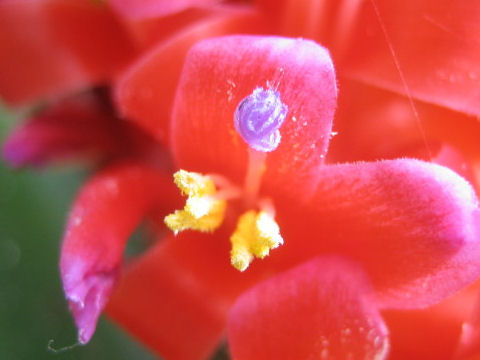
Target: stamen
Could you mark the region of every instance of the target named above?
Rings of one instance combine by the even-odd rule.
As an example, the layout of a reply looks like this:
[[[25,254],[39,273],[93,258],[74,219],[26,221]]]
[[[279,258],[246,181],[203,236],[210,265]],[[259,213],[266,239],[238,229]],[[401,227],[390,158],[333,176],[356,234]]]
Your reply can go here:
[[[265,90],[261,87],[257,87],[251,94],[242,100],[235,111],[234,120],[235,128],[249,146],[257,151],[270,152],[274,150],[278,147],[281,138],[279,130],[283,123],[288,112],[288,107],[282,103],[279,92],[272,89]]]
[[[221,198],[217,198],[217,190],[215,185],[211,178],[197,173],[180,170],[174,174],[174,182],[181,190],[183,195],[188,196],[184,210],[177,210],[172,214],[166,216],[164,220],[166,225],[176,234],[181,231],[188,229],[209,232],[216,230],[222,223],[225,217],[226,205],[226,200]]]
[[[234,267],[240,271],[244,271],[253,260],[254,257],[263,258],[268,255],[270,250],[277,247],[283,243],[283,239],[280,234],[280,230],[278,225],[270,215],[263,211],[257,213],[254,209],[245,213],[239,218],[235,232],[231,236],[230,240],[232,244],[231,255],[231,262]]]
[[[216,193],[216,188],[214,183],[209,176],[204,176],[200,174],[193,172],[188,172],[182,169],[174,174],[174,182],[177,186],[182,191],[182,195],[193,196],[210,195]]]

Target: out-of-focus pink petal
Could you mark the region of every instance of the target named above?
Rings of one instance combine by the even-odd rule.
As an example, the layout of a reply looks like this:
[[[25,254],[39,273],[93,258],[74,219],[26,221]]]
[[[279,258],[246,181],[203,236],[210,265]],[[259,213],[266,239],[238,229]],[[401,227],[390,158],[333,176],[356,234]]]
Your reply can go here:
[[[133,123],[121,120],[114,114],[108,96],[101,88],[97,91],[76,95],[50,105],[47,109],[40,112],[15,129],[7,138],[3,146],[3,157],[12,167],[31,166],[44,166],[56,161],[78,159],[99,162],[111,161],[125,158],[145,161],[165,169],[171,168],[171,159],[165,148]]]
[[[108,299],[119,274],[124,247],[131,233],[147,213],[162,208],[162,202],[170,203],[169,194],[175,194],[170,178],[154,169],[131,163],[109,167],[88,182],[81,191],[70,214],[61,249],[60,268],[64,291],[77,325],[79,341],[86,344],[94,333],[97,320]]]
[[[406,94],[404,80],[414,97],[425,101],[470,114],[480,115],[480,89],[478,85],[480,77],[480,48],[478,24],[480,20],[480,2],[472,1],[429,0],[420,1],[412,0],[399,2],[394,0],[378,1],[363,1],[362,10],[350,35],[349,48],[339,65],[348,75],[364,82]]]
[[[463,178],[445,167],[416,160],[403,159],[377,162],[323,166],[317,180],[317,191],[310,200],[300,205],[288,198],[283,202],[277,201],[277,216],[288,251],[283,248],[275,250],[280,262],[305,261],[314,253],[334,252],[343,254],[360,262],[369,274],[377,294],[377,300],[384,307],[408,308],[423,307],[436,303],[472,282],[480,275],[480,212],[478,201],[472,188]]]
[[[231,310],[228,321],[228,338],[233,359],[241,360],[272,359],[285,360],[328,359],[385,359],[388,351],[388,332],[371,297],[368,280],[361,268],[341,258],[333,257],[320,257],[263,282],[241,295]]]
[[[28,165],[40,166],[56,160],[60,160],[77,156],[91,156],[104,158],[118,151],[122,135],[120,122],[107,111],[106,106],[92,95],[84,95],[58,102],[27,121],[15,129],[9,136],[3,146],[3,156],[11,166],[18,167]]]
[[[143,56],[131,66],[129,70],[120,78],[115,88],[115,94],[116,102],[120,111],[125,117],[134,121],[164,143],[168,142],[169,126],[171,114],[171,109],[176,88],[183,64],[183,60],[189,48],[197,41],[204,38],[232,32],[246,33],[259,31],[264,28],[258,15],[251,10],[237,7],[232,7],[231,9],[220,14],[213,14],[194,23],[166,41],[161,43]]]
[[[110,5],[120,14],[124,17],[134,19],[139,19],[165,16],[176,13],[191,7],[206,6],[218,2],[218,0],[177,0],[173,1],[169,0],[109,0]]]
[[[109,316],[165,359],[192,360],[205,359],[217,346],[223,334],[227,312],[231,304],[238,295],[257,280],[268,276],[268,272],[252,273],[240,273],[230,265],[229,256],[230,246],[227,235],[223,232],[213,234],[204,234],[189,232],[184,232],[175,237],[165,239],[128,267],[111,299],[107,309]]]
[[[232,182],[242,183],[247,166],[248,147],[235,130],[233,118],[235,111],[241,100],[252,93],[257,87],[272,88],[278,90],[282,102],[289,108],[285,122],[280,130],[281,142],[277,149],[267,155],[263,185],[272,192],[288,191],[293,195],[307,196],[313,188],[329,142],[337,92],[333,66],[327,50],[312,41],[275,37],[229,36],[201,41],[188,52],[176,95],[172,119],[171,144],[177,164],[181,167],[207,173],[217,172],[229,177]]]
[[[108,80],[125,65],[133,53],[132,45],[126,33],[106,5],[92,1],[76,0],[67,1],[57,0],[22,1],[7,0],[0,2],[0,95],[9,104],[18,105],[75,90]]]

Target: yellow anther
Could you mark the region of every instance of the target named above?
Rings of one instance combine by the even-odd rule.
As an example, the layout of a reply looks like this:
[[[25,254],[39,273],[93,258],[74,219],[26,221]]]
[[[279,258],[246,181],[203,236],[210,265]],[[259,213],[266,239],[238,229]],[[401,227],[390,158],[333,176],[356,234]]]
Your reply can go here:
[[[188,229],[206,232],[214,231],[221,225],[225,217],[226,205],[225,200],[215,198],[216,188],[212,180],[208,177],[197,173],[180,170],[174,174],[174,182],[180,189],[183,195],[188,196],[184,210],[177,210],[172,214],[166,216],[164,221],[169,228],[176,233]]]
[[[244,271],[253,260],[254,257],[263,258],[268,255],[270,250],[277,247],[283,243],[283,239],[280,234],[280,230],[278,225],[270,215],[263,211],[258,212],[251,210],[242,215],[238,221],[236,229],[230,239],[232,245],[231,254],[231,264],[240,271]]]
[[[181,231],[190,229],[205,232],[210,232],[215,230],[222,224],[224,217],[226,206],[226,202],[219,200],[215,200],[215,204],[211,208],[211,212],[201,217],[197,218],[190,212],[183,210],[177,210],[172,214],[165,217],[165,224],[176,234]]]
[[[184,170],[178,170],[174,175],[174,182],[177,186],[182,192],[182,195],[186,195],[190,197],[197,196],[207,195],[211,195],[215,193],[216,189],[215,185],[211,179],[207,176],[202,175],[198,173],[192,172],[188,172]]]

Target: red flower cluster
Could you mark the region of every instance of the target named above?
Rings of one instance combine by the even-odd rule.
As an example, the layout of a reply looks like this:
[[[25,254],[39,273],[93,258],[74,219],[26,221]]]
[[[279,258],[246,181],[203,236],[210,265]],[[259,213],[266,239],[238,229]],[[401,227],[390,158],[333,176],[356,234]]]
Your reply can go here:
[[[250,2],[202,0],[167,1],[163,0],[50,0],[20,1],[0,1],[0,95],[11,107],[42,102],[45,106],[12,133],[3,146],[3,156],[12,166],[39,165],[80,156],[102,168],[82,188],[71,211],[62,245],[60,268],[65,294],[77,325],[80,343],[88,343],[103,311],[157,353],[168,359],[206,359],[226,335],[234,360],[277,359],[480,359],[480,305],[475,305],[477,286],[464,289],[480,277],[480,211],[476,193],[480,188],[480,86],[479,2],[469,1],[427,0],[398,2],[393,0],[258,0]],[[146,219],[159,239],[142,255],[124,266],[122,259],[127,240],[138,225]]]

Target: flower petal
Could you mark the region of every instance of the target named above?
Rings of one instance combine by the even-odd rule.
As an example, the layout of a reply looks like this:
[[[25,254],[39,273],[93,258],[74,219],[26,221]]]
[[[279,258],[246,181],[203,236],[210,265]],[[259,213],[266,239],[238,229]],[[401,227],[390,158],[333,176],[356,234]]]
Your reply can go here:
[[[169,37],[174,36],[183,29],[202,19],[221,12],[220,7],[214,6],[200,7],[189,8],[183,11],[170,14],[169,15],[156,17],[154,16],[138,18],[122,18],[124,26],[126,27],[131,37],[139,48],[143,50],[153,47],[158,43],[162,41],[166,41]]]
[[[120,144],[121,129],[120,122],[111,115],[100,101],[90,94],[86,94],[68,99],[54,104],[15,129],[6,140],[3,146],[3,156],[11,166],[18,167],[28,165],[40,166],[56,160],[61,160],[75,156],[98,156],[103,158],[117,152]]]
[[[469,315],[474,303],[475,294],[478,290],[478,281],[477,285],[463,290],[446,300],[434,306],[425,309],[413,310],[389,310],[382,313],[390,333],[390,346],[389,360],[428,360],[453,360],[460,333],[462,328],[462,324]]]
[[[206,173],[219,173],[229,177],[233,182],[242,183],[247,167],[248,147],[235,131],[233,117],[238,103],[258,87],[274,88],[279,92],[281,100],[289,109],[285,122],[280,130],[282,140],[277,149],[267,155],[267,167],[263,183],[271,191],[286,191],[305,196],[312,190],[318,169],[326,152],[331,132],[332,119],[336,103],[336,86],[333,66],[327,50],[312,41],[274,37],[230,36],[206,40],[196,44],[188,53],[175,99],[172,121],[172,148],[179,167]]]
[[[231,309],[228,321],[228,338],[233,359],[242,360],[271,359],[283,360],[324,359],[385,359],[388,351],[388,332],[370,296],[370,288],[365,275],[361,268],[341,258],[331,257],[320,257],[261,283],[242,295]]]
[[[470,114],[480,115],[480,90],[478,83],[480,76],[480,43],[478,39],[478,24],[480,20],[480,3],[473,1],[427,0],[420,1],[412,0],[400,2],[393,0],[384,1],[364,1],[360,16],[350,36],[350,48],[339,65],[347,74],[366,83],[406,94],[405,82],[414,97],[425,101]]]
[[[143,56],[131,66],[127,72],[120,78],[115,88],[115,98],[119,109],[123,116],[132,120],[164,143],[168,142],[169,128],[172,104],[175,91],[183,64],[183,60],[188,50],[194,43],[203,38],[231,32],[252,32],[259,31],[263,28],[256,13],[248,9],[232,7],[229,11],[221,14],[214,13],[197,21],[166,41],[161,43]]]
[[[203,6],[209,5],[218,1],[219,0],[178,0],[174,1],[168,0],[109,0],[110,5],[120,14],[124,17],[134,19],[165,16],[174,13],[179,12],[190,7]]]
[[[328,155],[329,161],[342,162],[346,161],[373,160],[411,156],[419,156],[425,160],[435,156],[437,145],[448,144],[461,151],[467,159],[477,161],[480,157],[480,148],[477,143],[480,136],[480,124],[475,116],[471,116],[419,101],[415,101],[415,109],[413,109],[407,97],[349,80],[341,77],[340,82],[342,90],[339,99],[339,105],[335,120],[334,129],[339,133],[332,140]]]
[[[455,148],[449,145],[443,145],[439,150],[432,162],[447,167],[451,169],[464,178],[473,185],[477,193],[477,198],[480,193],[480,184],[475,177],[474,171],[469,161]]]
[[[480,356],[480,295],[477,287],[476,292],[475,301],[473,301],[473,307],[467,317],[464,318],[464,322],[461,331],[461,335],[459,339],[455,360],[465,360],[474,359],[473,356]]]
[[[306,260],[312,253],[329,252],[341,253],[360,262],[369,274],[377,294],[377,299],[382,306],[402,308],[424,307],[433,304],[454,293],[480,276],[480,211],[474,191],[465,180],[452,171],[444,167],[416,160],[403,159],[377,162],[324,166],[318,178],[317,192],[308,202],[298,205],[291,199],[286,199],[284,203],[277,202],[278,220],[288,251],[277,261],[289,262]],[[279,256],[284,249],[280,248],[276,251]]]
[[[175,237],[165,239],[128,267],[110,301],[107,311],[111,317],[161,356],[169,359],[188,360],[205,359],[214,349],[221,339],[224,330],[226,314],[232,302],[241,291],[266,274],[241,274],[230,265],[229,256],[230,246],[226,234],[219,232],[207,234],[184,232]]]
[[[267,15],[272,23],[276,28],[276,32],[286,36],[310,38],[323,44],[332,51],[332,55],[335,59],[340,55],[346,40],[351,33],[353,27],[356,23],[356,19],[365,1],[361,0],[338,1],[336,0],[255,0],[261,11]]]
[[[119,70],[129,59],[133,52],[132,46],[125,32],[106,6],[92,1],[76,0],[67,1],[57,0],[23,1],[6,0],[0,2],[0,94],[4,100],[13,105],[18,105],[52,96],[56,96],[64,92],[75,90],[107,80]]]
[[[174,194],[173,185],[168,177],[148,167],[131,163],[110,167],[89,181],[82,190],[71,212],[62,244],[60,266],[63,287],[77,326],[80,343],[87,343],[93,334],[97,320],[108,299],[119,274],[123,251],[127,240],[138,224],[147,213],[161,206],[161,201],[168,202],[167,194]]]

